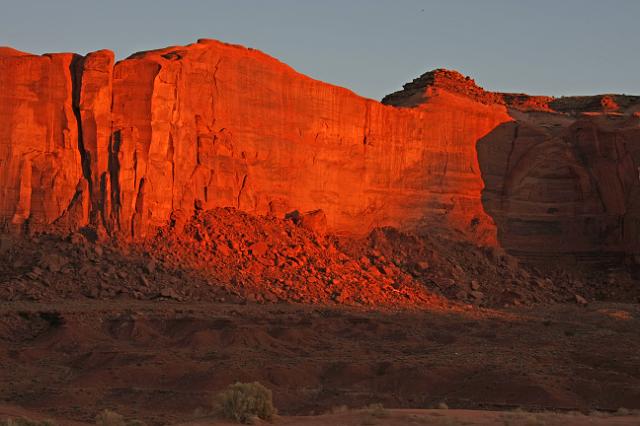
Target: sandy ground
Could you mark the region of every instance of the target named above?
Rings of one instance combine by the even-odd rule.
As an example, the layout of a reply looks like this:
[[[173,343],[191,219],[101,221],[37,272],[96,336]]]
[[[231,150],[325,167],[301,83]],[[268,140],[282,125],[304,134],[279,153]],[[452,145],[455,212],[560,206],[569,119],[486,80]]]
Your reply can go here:
[[[517,426],[581,426],[585,425],[598,426],[635,426],[640,425],[640,417],[637,413],[629,414],[591,413],[587,415],[575,412],[567,413],[510,411],[512,412],[451,409],[352,409],[339,412],[313,416],[279,416],[269,423],[255,418],[252,424],[256,425],[295,426],[397,426],[413,425],[452,426],[482,426],[486,425]],[[45,418],[39,414],[15,407],[0,405],[0,417],[13,416],[40,420]],[[209,417],[205,417],[191,421],[174,423],[177,426],[232,426],[238,424]],[[56,424],[72,426],[85,426],[93,423],[76,422],[67,420],[58,420]]]
[[[571,426],[594,425],[616,425],[635,426],[640,424],[640,416],[634,415],[620,416],[598,415],[586,416],[578,413],[566,414],[486,411],[470,410],[439,410],[435,409],[427,410],[394,409],[381,412],[366,410],[353,410],[348,412],[310,417],[291,417],[278,419],[273,423],[278,425],[323,426],[394,426],[417,425],[449,426],[478,425],[530,426]],[[218,425],[230,425],[230,423],[204,421],[200,423],[195,422],[184,424],[193,426]]]

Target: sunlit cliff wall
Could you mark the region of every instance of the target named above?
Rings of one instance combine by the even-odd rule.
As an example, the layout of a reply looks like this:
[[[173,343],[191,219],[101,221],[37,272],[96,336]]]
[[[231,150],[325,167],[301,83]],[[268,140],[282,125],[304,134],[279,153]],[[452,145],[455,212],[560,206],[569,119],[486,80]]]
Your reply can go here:
[[[532,258],[557,253],[600,255],[604,253],[636,253],[640,244],[639,171],[640,161],[639,98],[622,96],[555,98],[485,92],[470,79],[450,70],[428,72],[380,102],[360,97],[347,90],[308,78],[259,51],[203,39],[196,44],[139,53],[115,64],[112,51],[104,50],[82,56],[71,54],[31,55],[8,48],[0,49],[0,227],[6,231],[93,228],[122,239],[144,238],[157,228],[190,216],[196,208],[231,206],[250,212],[281,216],[290,211],[324,210],[331,231],[340,234],[362,235],[374,227],[387,225],[427,232],[435,227],[450,229],[454,235],[482,244],[500,244],[512,252]]]

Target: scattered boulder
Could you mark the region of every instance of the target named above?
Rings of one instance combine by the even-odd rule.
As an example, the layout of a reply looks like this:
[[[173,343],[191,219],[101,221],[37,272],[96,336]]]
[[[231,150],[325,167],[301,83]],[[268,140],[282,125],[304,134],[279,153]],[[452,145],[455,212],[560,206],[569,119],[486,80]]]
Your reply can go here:
[[[181,301],[183,298],[177,293],[175,289],[171,288],[164,288],[160,290],[159,296],[163,298],[170,299],[178,301]]]
[[[324,236],[327,231],[327,219],[325,213],[320,209],[302,213],[296,210],[287,214],[285,218],[292,220],[296,225],[315,233],[320,236]]]
[[[479,291],[471,291],[470,293],[473,298],[476,299],[483,299],[484,297],[484,293]]]
[[[157,265],[155,260],[153,259],[150,259],[146,260],[143,266],[143,270],[148,274],[153,274],[156,270]]]
[[[258,258],[263,257],[267,252],[269,249],[268,245],[264,242],[263,241],[259,241],[249,246],[249,250],[254,257]]]
[[[39,263],[40,267],[47,270],[51,272],[58,272],[70,261],[66,257],[53,253],[43,253]]]
[[[0,255],[2,255],[7,252],[13,247],[14,243],[13,239],[8,235],[0,235]]]

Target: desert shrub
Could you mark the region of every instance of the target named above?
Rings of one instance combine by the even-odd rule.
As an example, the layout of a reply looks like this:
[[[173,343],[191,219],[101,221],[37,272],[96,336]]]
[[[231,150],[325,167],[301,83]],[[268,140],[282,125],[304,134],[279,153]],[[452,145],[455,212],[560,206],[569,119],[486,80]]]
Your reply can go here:
[[[620,407],[614,414],[614,415],[619,416],[629,416],[631,413],[631,411],[623,407]]]
[[[378,418],[383,418],[388,417],[389,413],[384,407],[383,404],[379,403],[374,403],[376,404],[371,404],[366,407],[366,411],[372,416]]]
[[[56,426],[56,423],[50,420],[36,421],[26,418],[16,418],[14,419],[8,419],[0,420],[0,426]]]
[[[123,416],[116,412],[108,409],[106,409],[99,413],[96,417],[96,425],[101,426],[147,426],[144,422],[137,420],[125,420],[124,416]]]
[[[96,417],[96,425],[101,426],[126,426],[126,423],[124,417],[116,412],[108,409],[106,409],[99,413]]]
[[[349,407],[346,405],[340,405],[336,406],[333,406],[328,409],[325,413],[326,414],[336,414],[345,413],[350,411]]]
[[[255,416],[263,420],[272,420],[276,412],[272,400],[272,392],[268,389],[258,382],[248,383],[242,383],[238,382],[229,386],[223,391],[217,395],[215,402],[215,407],[224,418],[241,423],[250,423]]]

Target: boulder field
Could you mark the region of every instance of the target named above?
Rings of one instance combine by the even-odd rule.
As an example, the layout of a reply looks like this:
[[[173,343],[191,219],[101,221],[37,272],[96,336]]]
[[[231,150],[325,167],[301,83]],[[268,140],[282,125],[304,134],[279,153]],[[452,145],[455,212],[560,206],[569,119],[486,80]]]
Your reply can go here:
[[[557,98],[488,92],[455,71],[439,70],[428,72],[380,102],[360,97],[349,90],[311,79],[259,51],[210,40],[200,40],[195,44],[142,52],[116,63],[112,51],[102,50],[83,56],[70,53],[34,55],[0,47],[0,227],[3,232],[73,231],[83,229],[125,240],[141,240],[167,225],[179,227],[197,211],[231,207],[250,213],[284,217],[296,212],[323,211],[323,227],[332,234],[362,236],[377,227],[390,226],[417,233],[436,227],[452,230],[460,239],[483,245],[499,245],[514,254],[533,262],[563,256],[578,260],[617,261],[621,258],[633,259],[640,249],[640,97],[620,95]]]

